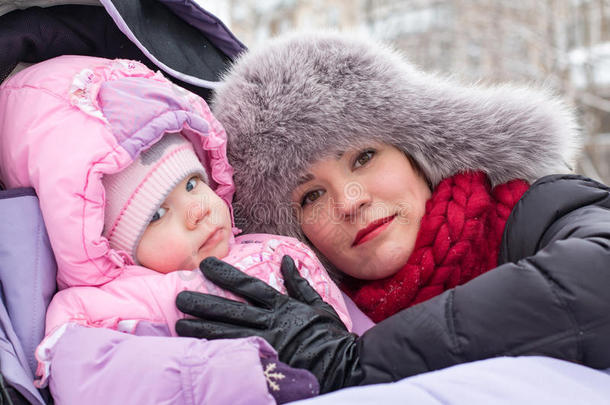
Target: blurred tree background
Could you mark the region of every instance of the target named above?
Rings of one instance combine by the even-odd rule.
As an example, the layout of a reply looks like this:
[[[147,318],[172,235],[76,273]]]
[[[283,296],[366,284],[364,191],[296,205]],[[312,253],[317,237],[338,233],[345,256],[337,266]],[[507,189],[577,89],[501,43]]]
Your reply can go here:
[[[247,46],[263,44],[266,39],[282,33],[300,29],[328,28],[361,32],[391,43],[405,53],[411,61],[425,70],[449,74],[469,82],[488,84],[508,81],[546,86],[563,95],[577,107],[586,147],[578,163],[577,171],[610,184],[610,0],[302,0],[197,0],[207,9],[220,17]]]

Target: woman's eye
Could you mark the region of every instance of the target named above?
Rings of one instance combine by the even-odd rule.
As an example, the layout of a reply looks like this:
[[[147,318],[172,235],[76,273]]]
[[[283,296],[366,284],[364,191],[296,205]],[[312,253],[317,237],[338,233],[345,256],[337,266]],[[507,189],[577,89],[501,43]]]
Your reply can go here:
[[[301,206],[304,207],[304,206],[314,202],[324,194],[325,193],[321,190],[316,190],[309,192],[304,195],[301,201]]]
[[[358,155],[355,160],[354,163],[354,168],[357,168],[363,166],[371,160],[375,153],[375,151],[373,150],[366,150]]]
[[[193,190],[197,185],[199,180],[198,177],[193,177],[189,179],[186,184],[186,190],[189,192]]]
[[[154,214],[151,219],[150,222],[151,223],[157,221],[163,217],[166,214],[167,210],[166,208],[160,207]]]

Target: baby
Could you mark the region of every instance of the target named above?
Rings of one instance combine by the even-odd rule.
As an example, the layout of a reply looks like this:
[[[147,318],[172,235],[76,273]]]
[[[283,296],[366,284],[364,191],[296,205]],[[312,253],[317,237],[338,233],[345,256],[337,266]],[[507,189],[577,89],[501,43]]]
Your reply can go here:
[[[127,259],[142,268],[141,276],[115,280],[99,287],[72,287],[59,292],[52,301],[47,313],[47,334],[70,322],[82,323],[88,326],[100,326],[137,334],[141,320],[163,325],[175,336],[175,322],[185,316],[174,305],[176,295],[183,290],[195,290],[225,297],[238,298],[232,294],[220,289],[203,277],[197,266],[206,257],[215,256],[229,262],[251,275],[261,279],[284,293],[285,288],[279,271],[282,257],[287,254],[294,258],[301,272],[327,301],[336,308],[345,324],[351,327],[351,322],[341,294],[311,250],[295,239],[261,234],[234,238],[230,207],[209,187],[210,179],[189,141],[179,133],[168,133],[149,149],[145,151],[127,168],[115,174],[105,175],[102,181],[106,190],[106,203],[103,234],[113,249],[131,254]],[[290,373],[286,366],[281,365],[283,374]]]
[[[215,256],[266,282],[280,291],[285,291],[279,269],[282,257],[287,254],[294,258],[300,271],[326,300],[336,308],[345,324],[351,327],[351,322],[341,294],[311,250],[299,241],[288,237],[259,234],[234,237],[230,207],[209,185],[211,180],[195,152],[191,143],[179,133],[168,133],[148,149],[142,152],[132,164],[117,173],[105,175],[102,180],[106,193],[103,236],[107,238],[112,249],[123,254],[126,261],[133,266],[128,277],[120,277],[99,287],[74,287],[60,291],[52,300],[47,313],[47,335],[65,323],[75,322],[90,326],[100,326],[133,333],[141,321],[164,324],[172,336],[176,336],[174,327],[177,320],[185,317],[174,305],[176,295],[183,290],[195,290],[225,297],[237,298],[232,294],[220,289],[203,277],[197,266],[206,257]]]
[[[229,401],[227,395],[239,396],[241,401],[281,401],[303,397],[303,392],[290,398],[275,395],[266,372],[285,366],[285,374],[299,371],[281,364],[267,343],[257,337],[216,342],[174,338],[176,321],[186,316],[175,308],[175,295],[188,289],[236,299],[206,280],[197,267],[202,259],[214,255],[285,292],[279,266],[285,254],[293,257],[300,272],[335,309],[350,329],[351,323],[342,295],[311,250],[293,238],[260,234],[234,237],[231,202],[233,192],[232,169],[226,158],[226,134],[201,98],[180,88],[137,62],[65,55],[33,66],[8,79],[0,89],[0,113],[13,119],[1,121],[0,154],[3,150],[1,173],[8,187],[35,187],[58,265],[58,291],[47,310],[45,338],[37,348],[39,387],[50,381],[51,391],[57,403],[84,402],[89,395],[131,402],[181,402],[174,394],[190,396],[195,403]],[[119,373],[105,373],[97,368],[122,355],[129,370],[139,369],[162,376],[137,388]],[[91,340],[70,340],[76,327],[128,332],[112,335],[102,349],[90,354]],[[225,387],[229,375],[240,380],[243,391],[216,389],[218,383]],[[150,355],[131,355],[148,344]],[[130,350],[119,350],[117,344],[128,341]],[[163,337],[156,340],[144,339],[152,335]],[[266,368],[270,359],[275,362],[271,369]]]

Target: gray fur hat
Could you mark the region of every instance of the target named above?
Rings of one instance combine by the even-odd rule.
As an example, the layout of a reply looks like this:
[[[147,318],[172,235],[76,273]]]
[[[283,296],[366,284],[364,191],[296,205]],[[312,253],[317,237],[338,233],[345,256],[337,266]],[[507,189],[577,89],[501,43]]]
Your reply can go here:
[[[578,149],[578,135],[573,113],[564,103],[547,92],[505,85],[487,88],[463,85],[418,70],[398,53],[379,43],[350,35],[326,33],[294,34],[265,43],[262,48],[245,54],[236,62],[216,92],[212,104],[213,111],[228,133],[228,157],[235,170],[236,191],[234,205],[236,224],[247,233],[256,232],[282,234],[306,240],[290,207],[290,195],[300,176],[316,161],[331,154],[372,141],[389,143],[404,151],[416,161],[432,186],[460,171],[479,170],[486,172],[493,183],[498,184],[516,178],[532,181],[544,175],[568,171]]]

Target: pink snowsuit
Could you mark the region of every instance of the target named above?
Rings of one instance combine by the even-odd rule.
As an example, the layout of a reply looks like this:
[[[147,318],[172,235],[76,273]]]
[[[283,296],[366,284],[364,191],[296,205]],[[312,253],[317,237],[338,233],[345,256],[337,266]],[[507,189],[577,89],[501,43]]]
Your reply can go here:
[[[77,56],[63,56],[29,67],[0,86],[0,162],[0,176],[9,187],[35,187],[40,200],[41,209],[58,265],[57,281],[59,289],[47,311],[46,336],[38,349],[40,384],[48,382],[57,403],[87,402],[172,403],[274,403],[268,391],[259,358],[276,356],[274,350],[261,338],[209,341],[186,338],[136,336],[108,331],[108,340],[91,353],[82,337],[99,340],[100,334],[88,334],[82,327],[104,328],[140,334],[143,326],[165,327],[164,335],[175,335],[174,323],[185,316],[175,308],[175,297],[181,290],[193,290],[236,298],[206,280],[197,268],[162,274],[133,264],[126,253],[111,249],[102,234],[105,197],[101,177],[127,167],[141,151],[160,139],[166,132],[180,132],[192,142],[209,175],[211,188],[230,206],[233,193],[232,170],[226,158],[226,135],[201,98],[174,85],[161,75],[136,62]],[[223,259],[285,293],[279,267],[282,256],[291,254],[302,274],[332,307],[351,330],[351,321],[342,295],[315,256],[305,245],[291,238],[268,235],[244,235],[233,239],[229,255]],[[126,366],[151,371],[144,388],[122,383],[120,376],[115,377],[111,393],[95,385],[103,376],[106,356],[124,356]],[[153,348],[150,356],[130,357],[130,347],[136,351],[143,344]],[[81,346],[82,358],[75,358],[66,351],[66,344]],[[233,384],[227,379],[240,382],[238,390],[226,389]]]

